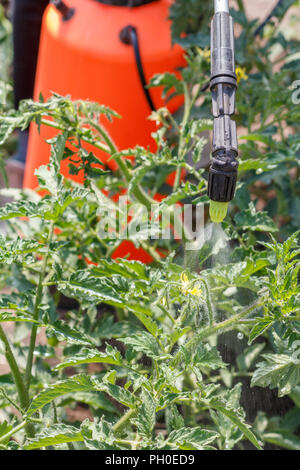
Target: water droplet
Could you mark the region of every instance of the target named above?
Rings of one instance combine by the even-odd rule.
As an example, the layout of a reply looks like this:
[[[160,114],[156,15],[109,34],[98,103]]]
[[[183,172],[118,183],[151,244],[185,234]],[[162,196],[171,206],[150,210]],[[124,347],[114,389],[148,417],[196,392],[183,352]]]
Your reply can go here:
[[[244,338],[244,334],[240,332],[237,334],[237,338],[240,340],[242,340]]]

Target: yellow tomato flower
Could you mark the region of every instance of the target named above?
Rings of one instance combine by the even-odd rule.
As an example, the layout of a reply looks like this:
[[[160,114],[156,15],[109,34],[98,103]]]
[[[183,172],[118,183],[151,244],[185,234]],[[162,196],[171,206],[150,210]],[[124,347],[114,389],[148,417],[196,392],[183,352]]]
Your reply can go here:
[[[237,83],[238,83],[242,80],[246,80],[248,79],[248,75],[246,73],[246,69],[243,67],[237,66],[236,69]]]
[[[188,293],[194,296],[200,297],[201,295],[201,291],[202,293],[201,289],[200,289],[196,287],[192,288],[194,289],[188,289],[187,292]]]
[[[204,58],[208,60],[210,63],[211,57],[211,53],[209,49],[205,49],[203,52],[203,54],[202,54]]]
[[[211,58],[211,54],[210,49],[205,49],[197,48],[198,54],[203,57],[203,58],[209,62],[210,62]]]
[[[193,288],[189,288],[190,283],[186,274],[185,273],[181,273],[180,279],[182,284],[181,289],[184,294],[187,295],[189,294],[197,297],[201,296],[202,290],[195,286]]]
[[[189,284],[189,281],[187,275],[185,273],[181,273],[180,278],[182,285],[181,289],[184,290],[186,290]]]

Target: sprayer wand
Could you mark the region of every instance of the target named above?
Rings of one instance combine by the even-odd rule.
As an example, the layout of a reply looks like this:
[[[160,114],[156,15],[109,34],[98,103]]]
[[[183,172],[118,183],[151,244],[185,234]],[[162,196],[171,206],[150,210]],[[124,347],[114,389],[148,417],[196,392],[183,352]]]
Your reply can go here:
[[[228,204],[234,196],[237,178],[238,162],[237,160],[238,152],[236,126],[235,122],[230,118],[234,115],[235,109],[235,97],[237,85],[237,81],[235,72],[234,41],[233,21],[229,11],[228,0],[214,0],[215,12],[211,26],[211,75],[210,86],[212,97],[212,111],[214,119],[213,133],[212,162],[209,170],[208,189],[208,195],[210,199],[210,217],[213,222],[221,222],[226,215]]]

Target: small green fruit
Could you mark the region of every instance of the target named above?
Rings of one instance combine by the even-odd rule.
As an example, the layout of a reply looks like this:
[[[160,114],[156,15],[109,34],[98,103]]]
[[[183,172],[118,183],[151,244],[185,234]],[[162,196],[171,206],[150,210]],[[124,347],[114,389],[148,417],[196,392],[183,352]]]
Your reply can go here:
[[[57,346],[59,342],[56,336],[54,335],[52,335],[47,338],[47,340],[48,344],[53,347]]]

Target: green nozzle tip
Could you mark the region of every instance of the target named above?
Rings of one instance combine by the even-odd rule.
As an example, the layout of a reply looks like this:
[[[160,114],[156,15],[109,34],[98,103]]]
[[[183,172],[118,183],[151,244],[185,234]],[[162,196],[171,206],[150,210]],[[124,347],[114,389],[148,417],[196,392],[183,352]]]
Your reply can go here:
[[[226,215],[227,214],[228,202],[224,203],[211,200],[210,203],[210,209],[209,211],[212,222],[217,223],[218,223],[222,222]]]

